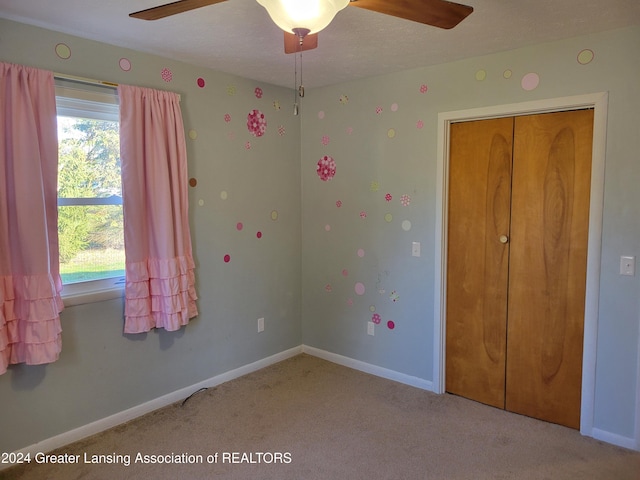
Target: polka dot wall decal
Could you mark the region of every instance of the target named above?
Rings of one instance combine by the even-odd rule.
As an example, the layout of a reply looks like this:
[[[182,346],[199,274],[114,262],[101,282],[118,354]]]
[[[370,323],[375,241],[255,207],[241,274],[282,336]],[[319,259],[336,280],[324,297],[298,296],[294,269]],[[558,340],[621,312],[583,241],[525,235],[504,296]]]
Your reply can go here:
[[[594,52],[592,50],[588,49],[583,49],[585,50],[580,51],[577,57],[578,64],[585,65],[589,63],[593,60],[594,56]]]
[[[395,291],[392,291],[390,295],[390,299],[395,303],[399,298],[399,297],[398,293],[394,290]]]
[[[406,220],[404,220],[401,225],[403,230],[405,231],[409,231],[411,229],[412,225],[410,221]]]
[[[387,202],[391,202],[393,197],[392,196],[390,193],[388,193],[385,195],[385,199]]]
[[[325,286],[325,290],[327,293],[331,293],[332,291],[332,286],[329,284],[328,284]]]
[[[70,58],[71,56],[71,50],[69,46],[63,43],[58,43],[55,47],[55,52],[58,57],[65,60]]]
[[[323,137],[322,135],[321,143],[326,146],[327,145],[329,144],[330,140],[329,136],[325,135]]]
[[[370,191],[375,192],[379,190],[379,182],[375,181],[372,181],[370,185]]]
[[[356,294],[362,296],[360,295],[364,295],[365,291],[365,287],[363,283],[359,282],[357,284],[356,282],[354,289]]]
[[[510,79],[512,75],[512,71],[508,69],[503,72],[503,78],[508,79]]]
[[[383,110],[381,106],[377,106],[375,110],[376,114],[381,114]]]
[[[391,330],[393,330],[395,328],[395,324],[394,321],[390,320],[387,323],[387,327]]]
[[[267,122],[264,114],[260,110],[254,109],[247,116],[247,129],[252,135],[256,137],[260,137],[264,135],[267,126]]]
[[[238,222],[236,226],[236,228],[239,232],[240,231],[243,229],[243,224],[242,222]]]
[[[363,258],[365,256],[365,252],[364,249],[361,248],[357,250],[357,253],[358,257]]]
[[[324,228],[327,232],[331,230],[331,226],[328,224],[326,224]]]
[[[231,96],[236,95],[237,91],[237,89],[235,86],[231,85],[232,86],[227,86],[227,94]]]
[[[231,115],[227,113],[227,114],[224,115],[224,120],[226,123],[230,123],[231,121]]]
[[[346,302],[348,306],[352,306],[353,304],[353,300],[352,298],[348,298]]]
[[[316,172],[322,181],[326,181],[331,180],[335,176],[336,172],[336,166],[335,162],[333,158],[325,155],[317,162]]]
[[[199,199],[198,204],[200,206],[204,206],[205,203],[203,199]]]
[[[521,81],[521,85],[524,90],[529,91],[534,90],[539,84],[539,78],[538,74],[534,73],[529,73],[524,75]]]
[[[388,214],[385,214],[384,218],[387,223],[390,223],[393,219],[393,217],[391,213],[386,213]]]
[[[481,69],[482,70],[478,70],[475,75],[476,80],[481,81],[485,80],[487,75],[486,71]]]
[[[396,130],[392,128],[388,130],[387,134],[388,138],[392,139],[393,138],[396,136]]]
[[[371,312],[375,312],[376,309],[375,305],[370,305],[369,309]]]
[[[246,150],[250,150],[251,148],[251,142],[247,141],[245,144],[245,148]]]
[[[192,129],[192,130],[189,131],[188,135],[190,139],[195,140],[197,137],[198,136],[197,131]]]
[[[336,207],[339,208],[342,206],[342,202],[341,200],[337,200],[336,203]]]
[[[255,96],[259,99],[262,98],[263,94],[263,90],[259,87],[256,87],[254,91]]]
[[[172,71],[168,68],[163,68],[161,71],[161,78],[166,82],[171,82],[172,80],[172,75],[173,77]]]
[[[278,215],[279,215],[277,211],[275,210],[274,209],[271,213],[271,218],[274,222],[275,221],[278,219]]]
[[[402,206],[408,207],[410,204],[411,199],[409,195],[405,194],[403,194],[400,201]]]
[[[263,235],[261,231],[257,231],[259,232],[256,232],[256,237],[259,239],[261,239]]]
[[[398,111],[398,105],[397,103],[393,103],[390,108],[392,112],[394,112]]]
[[[200,77],[201,78],[198,78],[196,82],[198,86],[198,87],[203,88],[205,87],[206,83],[204,78]]]
[[[127,72],[131,70],[132,66],[131,61],[126,58],[121,58],[119,61],[119,66],[123,71]]]
[[[273,108],[276,110],[280,110],[281,108],[280,102],[276,100],[276,101],[273,102]]]
[[[341,95],[339,99],[339,101],[341,104],[345,104],[348,103],[349,100],[347,95]]]
[[[421,94],[423,94],[427,93],[428,89],[428,86],[426,84],[422,84],[419,90]]]
[[[229,263],[231,258],[229,254],[225,254],[227,255],[224,255],[223,259],[225,263]]]
[[[192,178],[189,179],[189,184],[192,188],[193,187],[197,186],[197,179],[192,177]]]
[[[346,131],[347,135],[351,135],[353,132],[353,127],[347,127]]]
[[[424,126],[424,122],[422,120],[418,120],[416,123],[416,128],[418,129],[422,129]]]
[[[347,275],[348,277],[348,271],[347,269],[343,269],[342,271],[342,275],[346,277]]]
[[[376,313],[374,313],[371,318],[371,321],[375,324],[380,324],[382,319],[381,318],[380,314]]]
[[[228,194],[227,191],[221,191],[220,196],[220,197],[222,200],[226,200],[228,198]]]
[[[367,217],[367,215],[366,211],[361,211],[359,215],[361,219],[366,219]]]
[[[320,119],[324,119],[325,117],[325,112],[323,111],[319,111],[318,114],[318,118]]]
[[[284,136],[286,133],[285,127],[283,125],[279,125],[278,128],[278,132],[279,136]]]

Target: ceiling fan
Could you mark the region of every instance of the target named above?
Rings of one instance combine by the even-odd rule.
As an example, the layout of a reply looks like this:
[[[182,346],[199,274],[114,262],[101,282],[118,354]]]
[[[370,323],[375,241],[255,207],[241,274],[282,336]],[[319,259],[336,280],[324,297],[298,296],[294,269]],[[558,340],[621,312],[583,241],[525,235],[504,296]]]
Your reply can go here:
[[[453,28],[473,12],[473,7],[443,0],[326,0],[330,4],[339,4],[328,21],[332,19],[337,11],[349,5],[412,21],[445,29]],[[130,17],[147,20],[156,20],[188,11],[226,1],[227,0],[179,0],[174,2],[143,10],[129,14]],[[285,32],[285,53],[293,53],[312,49],[317,47],[317,31],[323,28],[326,24],[314,31],[306,28],[293,28],[291,33],[277,21],[267,3],[277,3],[264,0],[258,0],[269,12],[272,18]],[[280,4],[275,8],[281,8]]]

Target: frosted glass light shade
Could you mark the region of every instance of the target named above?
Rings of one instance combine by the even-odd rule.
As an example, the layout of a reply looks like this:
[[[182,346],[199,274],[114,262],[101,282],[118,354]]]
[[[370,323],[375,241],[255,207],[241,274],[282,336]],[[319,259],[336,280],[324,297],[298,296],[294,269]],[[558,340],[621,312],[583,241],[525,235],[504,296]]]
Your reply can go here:
[[[349,0],[257,0],[268,12],[275,24],[283,30],[290,33],[295,33],[308,30],[308,33],[315,33],[325,28],[333,19],[339,10],[343,9],[349,4]]]

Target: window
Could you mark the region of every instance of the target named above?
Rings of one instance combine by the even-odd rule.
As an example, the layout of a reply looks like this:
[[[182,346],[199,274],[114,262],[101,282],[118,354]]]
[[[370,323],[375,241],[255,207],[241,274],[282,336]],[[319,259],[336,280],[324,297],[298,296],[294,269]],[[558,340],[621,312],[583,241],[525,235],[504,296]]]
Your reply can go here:
[[[64,286],[63,296],[67,305],[67,297],[80,296],[92,292],[116,289],[121,292],[124,281],[125,267],[121,178],[119,147],[119,113],[117,93],[114,89],[56,78],[56,100],[58,116],[58,141],[59,155],[58,178],[58,224],[60,255],[60,271]]]

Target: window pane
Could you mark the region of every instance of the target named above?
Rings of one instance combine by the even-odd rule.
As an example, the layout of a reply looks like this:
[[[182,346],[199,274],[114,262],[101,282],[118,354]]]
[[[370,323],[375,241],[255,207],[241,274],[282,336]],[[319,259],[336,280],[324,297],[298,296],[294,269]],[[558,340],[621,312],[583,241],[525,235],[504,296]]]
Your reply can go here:
[[[66,206],[58,208],[58,221],[60,256],[60,271],[64,284],[107,278],[124,276],[125,270],[125,261],[123,231],[123,218],[122,205],[101,205],[99,206]]]

